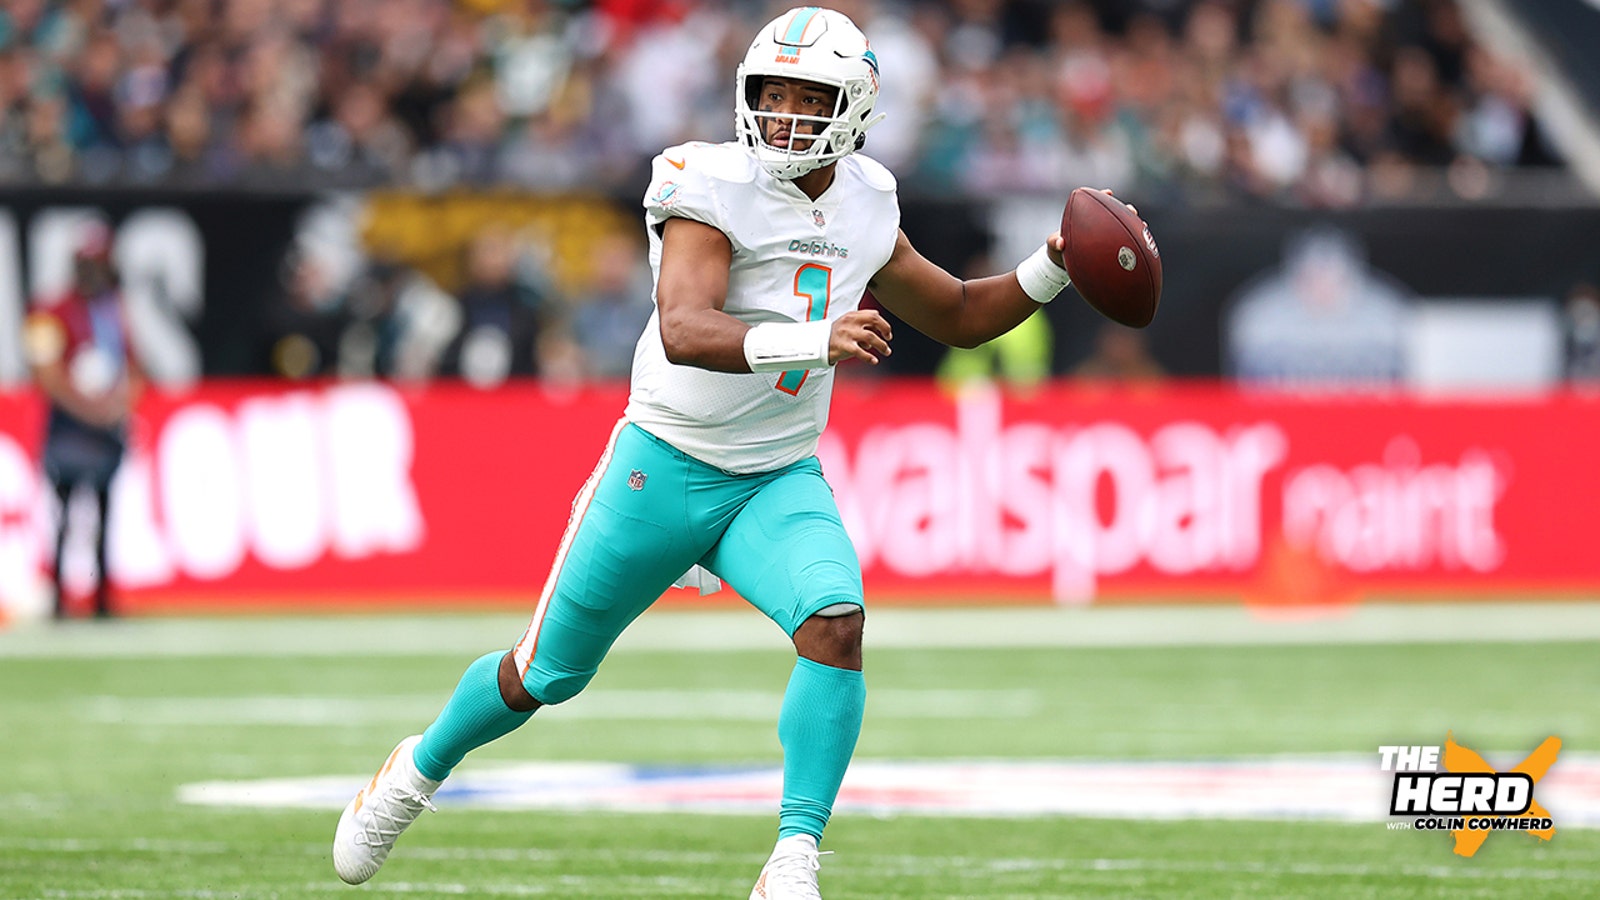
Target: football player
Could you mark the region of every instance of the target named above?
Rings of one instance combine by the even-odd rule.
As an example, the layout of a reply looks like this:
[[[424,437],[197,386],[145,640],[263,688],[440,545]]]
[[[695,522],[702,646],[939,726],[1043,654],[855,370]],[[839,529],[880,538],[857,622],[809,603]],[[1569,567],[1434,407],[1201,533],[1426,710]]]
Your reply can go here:
[[[582,691],[620,632],[687,572],[695,584],[722,578],[791,637],[798,656],[776,721],[784,759],[778,840],[751,893],[753,900],[818,899],[819,844],[859,734],[866,694],[862,671],[863,594],[859,564],[814,453],[828,412],[836,362],[855,357],[873,365],[890,353],[892,327],[878,311],[857,308],[866,290],[909,325],[948,345],[974,347],[1015,327],[1069,284],[1057,233],[1011,273],[963,282],[922,257],[900,229],[895,177],[858,151],[874,123],[880,64],[862,33],[839,12],[807,6],[786,12],[760,30],[737,71],[736,141],[677,145],[657,156],[644,202],[656,309],[634,352],[630,399],[574,509],[529,626],[512,650],[488,653],[470,666],[443,711],[424,733],[402,741],[375,777],[350,803],[338,823],[334,846],[335,871],[348,883],[366,881],[466,753],[519,727],[542,705],[562,703]]]

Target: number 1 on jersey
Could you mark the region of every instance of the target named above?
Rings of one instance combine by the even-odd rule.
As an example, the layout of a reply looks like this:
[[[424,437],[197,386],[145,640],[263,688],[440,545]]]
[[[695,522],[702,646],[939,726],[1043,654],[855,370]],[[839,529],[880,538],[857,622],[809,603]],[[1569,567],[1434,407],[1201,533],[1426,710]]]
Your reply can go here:
[[[831,268],[816,263],[808,263],[801,266],[795,274],[794,295],[808,301],[807,312],[807,321],[818,321],[826,319],[831,293]],[[775,386],[777,389],[796,396],[808,376],[808,370],[783,371]]]

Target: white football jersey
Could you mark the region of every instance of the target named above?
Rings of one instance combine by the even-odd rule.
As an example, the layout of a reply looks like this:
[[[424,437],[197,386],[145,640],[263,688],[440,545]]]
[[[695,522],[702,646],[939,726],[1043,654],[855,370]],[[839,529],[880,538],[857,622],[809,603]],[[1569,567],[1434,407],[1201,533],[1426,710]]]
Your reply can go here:
[[[888,262],[898,236],[899,216],[895,179],[882,165],[857,153],[838,162],[832,185],[814,202],[792,184],[772,177],[738,144],[693,142],[670,148],[653,160],[652,183],[643,202],[655,283],[659,283],[663,226],[668,217],[681,216],[716,227],[729,238],[733,251],[724,312],[746,323],[829,321],[858,308],[870,279]],[[769,472],[813,455],[827,419],[834,374],[832,367],[781,373],[724,373],[670,363],[665,355],[657,309],[636,346],[626,419],[694,457],[732,473]]]

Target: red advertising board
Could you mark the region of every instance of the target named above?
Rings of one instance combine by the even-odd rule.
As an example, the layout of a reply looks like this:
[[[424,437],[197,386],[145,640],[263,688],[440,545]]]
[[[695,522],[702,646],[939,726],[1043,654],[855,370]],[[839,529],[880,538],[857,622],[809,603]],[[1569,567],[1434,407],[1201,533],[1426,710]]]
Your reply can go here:
[[[870,600],[935,602],[989,600],[1080,602],[1148,598],[1320,602],[1368,593],[1458,596],[1590,591],[1600,588],[1600,558],[1586,542],[1600,531],[1600,472],[1588,454],[1600,443],[1600,399],[1566,393],[1517,398],[1432,400],[1403,396],[1266,394],[1202,384],[1106,389],[1060,383],[1023,397],[982,391],[952,396],[923,381],[843,382],[819,453],[862,560]],[[455,385],[332,384],[310,387],[216,383],[182,395],[149,395],[142,404],[134,447],[115,488],[111,568],[121,596],[136,610],[274,605],[527,603],[538,594],[576,493],[625,405],[621,386],[554,391],[526,384],[485,392]],[[53,511],[40,484],[36,456],[42,413],[29,395],[0,395],[0,603],[19,609],[40,606]],[[83,567],[69,547],[69,583]]]
[[[1586,536],[1600,532],[1600,473],[1586,458],[1600,432],[1600,400],[1566,393],[1524,398],[1434,400],[1398,395],[1291,395],[1200,384],[1104,390],[1061,384],[1024,398],[983,391],[952,399],[923,386],[897,385],[841,394],[821,454],[873,584],[884,590],[956,586],[971,592],[1000,585],[1069,602],[1120,596],[1227,596],[1295,602],[1295,595],[1350,591],[1460,595],[1600,588],[1600,558],[1586,551]]]

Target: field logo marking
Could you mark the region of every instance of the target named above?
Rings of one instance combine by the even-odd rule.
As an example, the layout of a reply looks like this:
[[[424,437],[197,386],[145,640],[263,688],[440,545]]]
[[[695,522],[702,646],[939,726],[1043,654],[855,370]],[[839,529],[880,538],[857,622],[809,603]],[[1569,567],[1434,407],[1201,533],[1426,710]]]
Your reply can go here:
[[[1370,751],[1356,754],[1179,760],[1058,760],[1046,759],[904,760],[858,759],[853,762],[839,794],[835,814],[1021,817],[1058,815],[1155,820],[1206,819],[1301,820],[1388,823],[1397,830],[1411,828],[1412,818],[1392,818],[1393,777],[1373,766]],[[547,762],[465,764],[432,797],[441,808],[580,810],[584,811],[769,814],[781,801],[783,774],[776,765],[646,765],[612,762]],[[213,806],[342,809],[371,775],[347,775],[191,783],[178,788],[179,802]],[[1564,828],[1600,828],[1600,754],[1568,754],[1538,789],[1560,799],[1557,811]]]
[[[1450,830],[1455,837],[1454,853],[1464,857],[1473,857],[1492,831],[1524,831],[1548,842],[1555,832],[1552,816],[1533,796],[1534,788],[1555,762],[1562,743],[1556,735],[1547,738],[1519,764],[1507,771],[1498,771],[1477,752],[1456,742],[1451,732],[1442,749],[1438,746],[1380,745],[1380,769],[1395,772],[1388,814],[1413,817],[1413,823],[1390,823],[1391,830]]]

